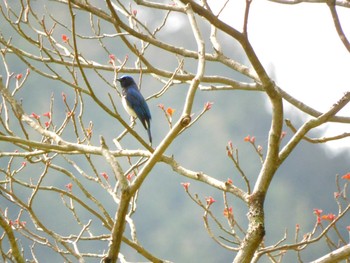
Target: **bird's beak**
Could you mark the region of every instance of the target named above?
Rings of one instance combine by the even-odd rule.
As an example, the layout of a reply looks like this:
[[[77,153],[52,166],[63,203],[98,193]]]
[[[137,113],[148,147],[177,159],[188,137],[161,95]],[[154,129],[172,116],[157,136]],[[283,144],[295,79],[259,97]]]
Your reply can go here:
[[[117,78],[116,80],[120,82],[121,80],[121,78]]]

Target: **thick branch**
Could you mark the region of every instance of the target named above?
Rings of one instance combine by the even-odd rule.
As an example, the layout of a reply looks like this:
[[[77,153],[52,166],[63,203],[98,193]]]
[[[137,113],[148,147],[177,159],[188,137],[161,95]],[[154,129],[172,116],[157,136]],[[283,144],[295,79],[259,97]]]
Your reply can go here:
[[[1,214],[0,216],[0,225],[1,227],[5,232],[8,237],[9,243],[10,241],[10,246],[12,251],[11,253],[15,262],[20,263],[24,263],[25,261],[20,251],[17,243],[16,238],[10,225],[2,216]]]
[[[312,263],[330,263],[339,262],[342,260],[349,259],[350,255],[350,244],[348,244],[335,250],[316,260],[311,262]]]

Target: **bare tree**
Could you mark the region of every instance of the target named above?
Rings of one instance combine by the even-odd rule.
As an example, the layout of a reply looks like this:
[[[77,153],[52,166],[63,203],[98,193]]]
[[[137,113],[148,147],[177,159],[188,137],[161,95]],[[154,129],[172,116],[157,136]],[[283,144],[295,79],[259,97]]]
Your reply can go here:
[[[234,262],[256,262],[265,255],[273,262],[281,261],[286,251],[295,251],[300,262],[300,251],[306,250],[310,244],[326,239],[332,252],[314,262],[334,262],[350,257],[350,247],[337,229],[337,222],[350,210],[350,203],[347,197],[347,184],[337,178],[338,193],[335,197],[339,210],[338,215],[324,214],[319,210],[315,210],[317,221],[314,228],[301,238],[298,226],[295,231],[295,241],[289,245],[284,236],[278,243],[269,245],[264,243],[265,229],[264,201],[276,172],[301,141],[306,140],[314,144],[349,137],[349,132],[327,138],[307,138],[308,131],[328,122],[349,123],[350,118],[336,115],[350,101],[350,93],[346,93],[326,112],[318,112],[290,95],[274,83],[254,51],[248,36],[249,11],[252,1],[246,0],[243,28],[238,30],[220,20],[220,14],[226,7],[227,1],[217,13],[213,13],[210,1],[196,1],[186,0],[157,2],[137,0],[129,4],[117,0],[113,1],[66,0],[40,1],[21,0],[16,3],[4,0],[1,9],[3,23],[9,26],[7,32],[2,32],[0,38],[2,63],[5,75],[0,82],[1,103],[0,158],[7,164],[0,168],[1,175],[0,192],[2,200],[0,222],[3,231],[0,244],[2,260],[12,262],[39,261],[37,255],[44,248],[68,262],[98,259],[108,262],[127,262],[121,247],[122,242],[151,262],[167,262],[144,248],[138,240],[133,216],[137,208],[138,193],[144,181],[158,163],[163,163],[180,175],[210,186],[223,194],[224,212],[227,222],[222,222],[210,209],[215,200],[208,196],[204,202],[192,192],[189,183],[182,184],[190,199],[203,209],[204,225],[210,237],[224,248],[233,252]],[[194,115],[195,95],[200,92],[217,92],[221,90],[238,90],[259,92],[267,95],[272,112],[266,154],[252,136],[244,139],[253,146],[261,162],[261,168],[253,184],[240,165],[237,149],[230,141],[226,147],[227,154],[240,175],[245,187],[239,187],[230,180],[222,181],[209,174],[184,167],[173,156],[164,154],[171,145],[181,143],[176,138],[199,121],[212,106],[211,101],[205,104],[202,111]],[[138,133],[118,112],[120,91],[115,78],[122,73],[139,75],[138,83],[142,86],[144,79],[157,82],[162,87],[149,97],[148,101],[159,100],[174,87],[184,84],[186,92],[180,118],[173,121],[173,109],[159,105],[170,128],[158,145],[148,145],[145,134]],[[22,93],[28,96],[35,87],[31,81],[33,73],[44,79],[60,83],[59,94],[55,93],[43,104],[46,109],[44,114],[32,113],[30,105],[36,99],[27,97],[21,100]],[[51,205],[58,205],[56,217],[71,215],[67,219],[67,225],[79,227],[79,233],[61,233],[40,212],[39,204],[45,199],[52,200]],[[282,1],[278,4],[297,4],[301,2],[322,2],[327,3],[340,39],[350,52],[350,46],[337,15],[336,6],[350,7],[349,1]],[[94,135],[99,117],[87,122],[86,116],[98,112],[113,125],[113,130],[120,133],[113,139],[114,145],[99,134],[99,141]],[[291,120],[284,120],[283,102],[288,102],[311,118],[297,128]],[[245,64],[238,62],[233,55],[222,48],[222,33],[240,45],[247,59]],[[240,199],[247,207],[247,228],[236,221],[228,196]],[[171,25],[170,16],[185,22],[183,34],[165,38],[163,34]],[[205,68],[208,63],[226,66],[236,78],[212,74]],[[177,40],[188,37],[189,29],[197,47],[179,47]],[[84,252],[84,243],[100,243],[107,249]],[[284,122],[294,134],[282,146]],[[212,223],[231,238],[225,238],[212,232]],[[54,183],[57,176],[68,178],[64,188]],[[17,219],[11,218],[9,207],[18,207]],[[336,231],[339,242],[332,240],[327,234],[332,229]],[[169,62],[162,65],[155,63],[154,54]],[[24,73],[13,73],[17,65],[28,68]],[[115,46],[126,54],[121,58],[114,54]],[[103,202],[96,196],[97,188],[108,201]],[[126,150],[124,141],[135,143]],[[57,105],[64,108],[64,113],[55,111]],[[149,18],[140,16],[140,11],[150,14]],[[115,215],[108,207],[111,203],[116,209]],[[30,249],[26,249],[22,242],[30,242]],[[322,219],[331,221],[326,226],[322,226]],[[91,219],[86,224],[81,218],[86,216]],[[187,66],[195,61],[196,67]],[[126,225],[131,232],[126,234]]]

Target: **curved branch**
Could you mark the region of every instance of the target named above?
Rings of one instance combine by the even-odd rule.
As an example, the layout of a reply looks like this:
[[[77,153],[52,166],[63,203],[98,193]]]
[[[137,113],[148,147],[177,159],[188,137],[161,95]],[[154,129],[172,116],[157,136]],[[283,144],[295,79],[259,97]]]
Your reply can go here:
[[[10,241],[10,246],[12,251],[11,253],[15,262],[22,263],[26,262],[25,261],[24,258],[23,258],[17,243],[16,240],[16,238],[13,232],[12,228],[9,223],[5,220],[1,214],[0,215],[0,225],[1,227],[5,232],[8,237],[9,243]]]
[[[340,39],[344,45],[346,49],[350,52],[350,44],[346,36],[345,35],[341,25],[340,22],[335,6],[336,2],[335,0],[327,0],[327,4],[330,10],[333,20],[335,27]]]
[[[281,151],[279,154],[279,158],[281,163],[283,162],[296,146],[304,137],[308,131],[309,132],[312,129],[321,125],[325,123],[338,112],[349,103],[350,99],[350,92],[347,92],[337,103],[333,105],[331,109],[317,118],[309,120],[301,127],[287,144]]]
[[[302,138],[308,142],[315,144],[320,143],[325,143],[329,141],[339,140],[345,138],[350,137],[350,133],[345,132],[345,133],[333,136],[328,137],[316,138],[311,138],[307,136],[305,136]],[[295,133],[297,132],[297,130],[291,122],[290,120],[286,119],[285,122],[288,127]]]

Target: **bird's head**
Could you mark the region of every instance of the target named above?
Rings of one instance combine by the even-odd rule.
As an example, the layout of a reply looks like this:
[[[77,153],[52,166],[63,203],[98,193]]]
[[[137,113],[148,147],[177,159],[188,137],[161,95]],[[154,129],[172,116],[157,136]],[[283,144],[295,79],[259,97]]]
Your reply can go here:
[[[126,76],[123,76],[117,79],[117,81],[119,81],[121,85],[122,88],[127,88],[132,85],[136,84],[133,78],[130,76],[124,75]]]

